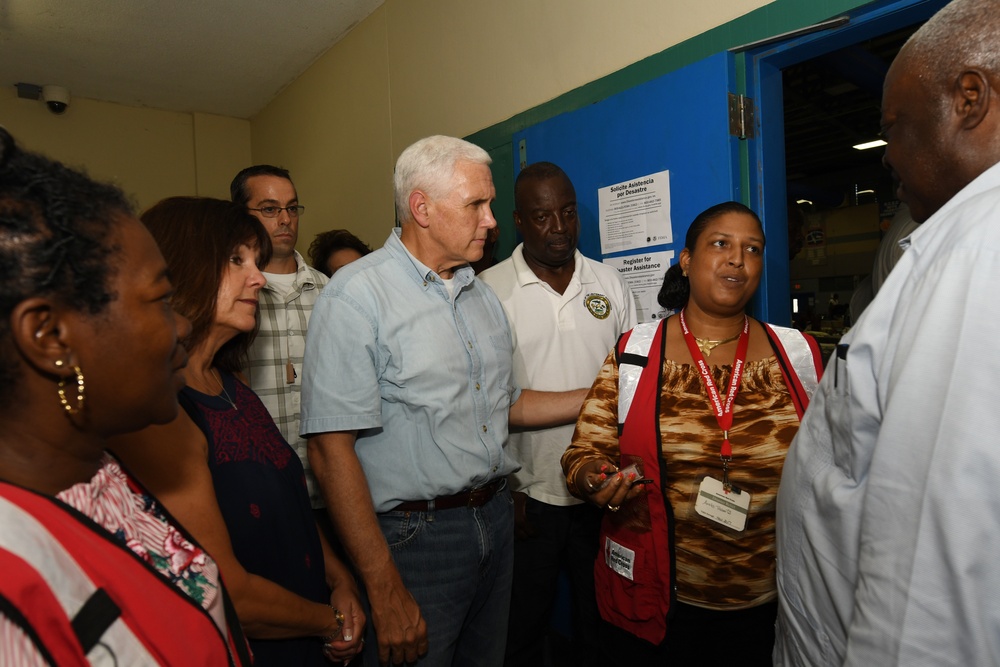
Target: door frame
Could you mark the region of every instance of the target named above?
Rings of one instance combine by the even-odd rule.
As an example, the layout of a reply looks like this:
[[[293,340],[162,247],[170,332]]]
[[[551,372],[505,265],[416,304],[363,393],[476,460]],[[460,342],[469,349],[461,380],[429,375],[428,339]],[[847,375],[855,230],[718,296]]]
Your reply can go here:
[[[782,230],[787,226],[786,180],[782,75],[783,69],[909,25],[925,21],[946,4],[948,0],[880,0],[842,13],[850,20],[840,27],[808,34],[749,50],[742,54],[744,80],[741,92],[754,100],[757,123],[755,138],[747,140],[746,162],[742,165],[749,205],[768,223],[768,228]],[[768,240],[762,281],[752,307],[754,314],[766,321],[787,326],[791,322],[790,301],[790,277],[787,236],[773,233]]]

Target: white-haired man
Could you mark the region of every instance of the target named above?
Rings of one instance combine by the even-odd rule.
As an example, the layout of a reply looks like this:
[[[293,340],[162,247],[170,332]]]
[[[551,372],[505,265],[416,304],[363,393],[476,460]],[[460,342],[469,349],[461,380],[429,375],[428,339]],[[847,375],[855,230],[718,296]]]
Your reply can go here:
[[[334,524],[363,581],[371,608],[370,625],[378,639],[378,655],[367,654],[368,662],[414,662],[422,653],[421,665],[500,665],[503,659],[512,572],[513,509],[505,479],[518,465],[503,452],[510,424],[543,426],[574,421],[586,390],[561,393],[522,391],[512,381],[512,338],[501,305],[490,289],[476,279],[468,263],[480,259],[487,234],[496,224],[490,206],[495,194],[486,151],[459,139],[437,136],[418,141],[398,157],[394,185],[399,227],[382,248],[338,271],[314,309],[306,351],[302,429],[309,437],[309,455]]]
[[[902,242],[909,246],[869,307],[838,346],[786,459],[777,505],[779,620],[775,656],[776,664],[830,666],[992,665],[1000,663],[1000,533],[996,526],[1000,510],[1000,440],[996,435],[995,413],[1000,402],[997,326],[1000,321],[1000,215],[1000,50],[1000,9],[996,0],[954,0],[917,31],[900,52],[885,78],[881,127],[888,143],[883,161],[899,182],[898,193],[921,226]]]

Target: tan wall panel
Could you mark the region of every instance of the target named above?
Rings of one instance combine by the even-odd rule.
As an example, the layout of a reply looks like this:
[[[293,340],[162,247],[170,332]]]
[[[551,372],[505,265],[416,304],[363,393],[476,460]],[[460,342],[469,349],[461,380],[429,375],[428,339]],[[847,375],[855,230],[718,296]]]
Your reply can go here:
[[[248,120],[201,113],[193,113],[197,191],[199,195],[225,199],[229,199],[229,186],[234,175],[251,161],[250,124]]]
[[[387,0],[394,145],[396,154],[419,137],[439,132],[463,137],[545,102],[764,5],[770,0],[622,0],[612,3],[605,0],[505,0],[501,2],[478,2],[466,0]]]
[[[386,46],[384,6],[363,22],[290,85],[252,121],[253,162],[274,164],[290,170],[306,213],[301,220],[298,248],[303,255],[317,233],[333,228],[347,228],[373,247],[380,247],[391,229],[394,215],[391,180],[395,156],[391,150],[390,99]]]
[[[187,114],[131,107],[75,97],[64,115],[52,115],[41,101],[19,99],[12,88],[0,88],[0,121],[22,145],[77,168],[82,167],[95,179],[114,182],[134,198],[140,210],[170,194],[195,194],[194,157],[191,116]]]
[[[83,168],[92,178],[117,184],[132,197],[140,211],[167,196],[204,194],[209,196],[228,197],[228,184],[234,165],[245,163],[250,155],[249,121],[218,116],[198,115],[127,106],[75,97],[64,115],[52,115],[41,101],[19,99],[12,88],[0,88],[0,121],[21,145],[77,168]]]

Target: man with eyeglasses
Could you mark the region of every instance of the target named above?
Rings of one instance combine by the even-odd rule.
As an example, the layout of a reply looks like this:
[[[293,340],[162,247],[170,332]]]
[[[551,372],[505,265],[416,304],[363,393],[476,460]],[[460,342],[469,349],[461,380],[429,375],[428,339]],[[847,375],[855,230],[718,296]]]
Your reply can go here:
[[[285,439],[294,447],[303,464],[311,503],[323,526],[328,525],[323,501],[308,461],[306,441],[299,436],[302,364],[308,324],[316,299],[328,280],[323,274],[308,265],[296,248],[299,217],[304,213],[288,171],[271,165],[256,165],[244,169],[235,176],[230,187],[231,199],[257,217],[269,233],[273,247],[272,257],[263,271],[268,282],[259,294],[259,331],[248,354],[248,363],[244,371],[252,389],[259,395]]]

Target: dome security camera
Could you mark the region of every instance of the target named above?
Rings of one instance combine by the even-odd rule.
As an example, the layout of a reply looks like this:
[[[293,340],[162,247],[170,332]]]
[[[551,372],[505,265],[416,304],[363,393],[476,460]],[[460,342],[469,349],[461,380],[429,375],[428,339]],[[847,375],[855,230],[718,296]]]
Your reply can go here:
[[[70,102],[70,95],[68,89],[60,86],[50,85],[45,85],[42,90],[42,98],[51,113],[59,115],[64,113],[68,107]]]

